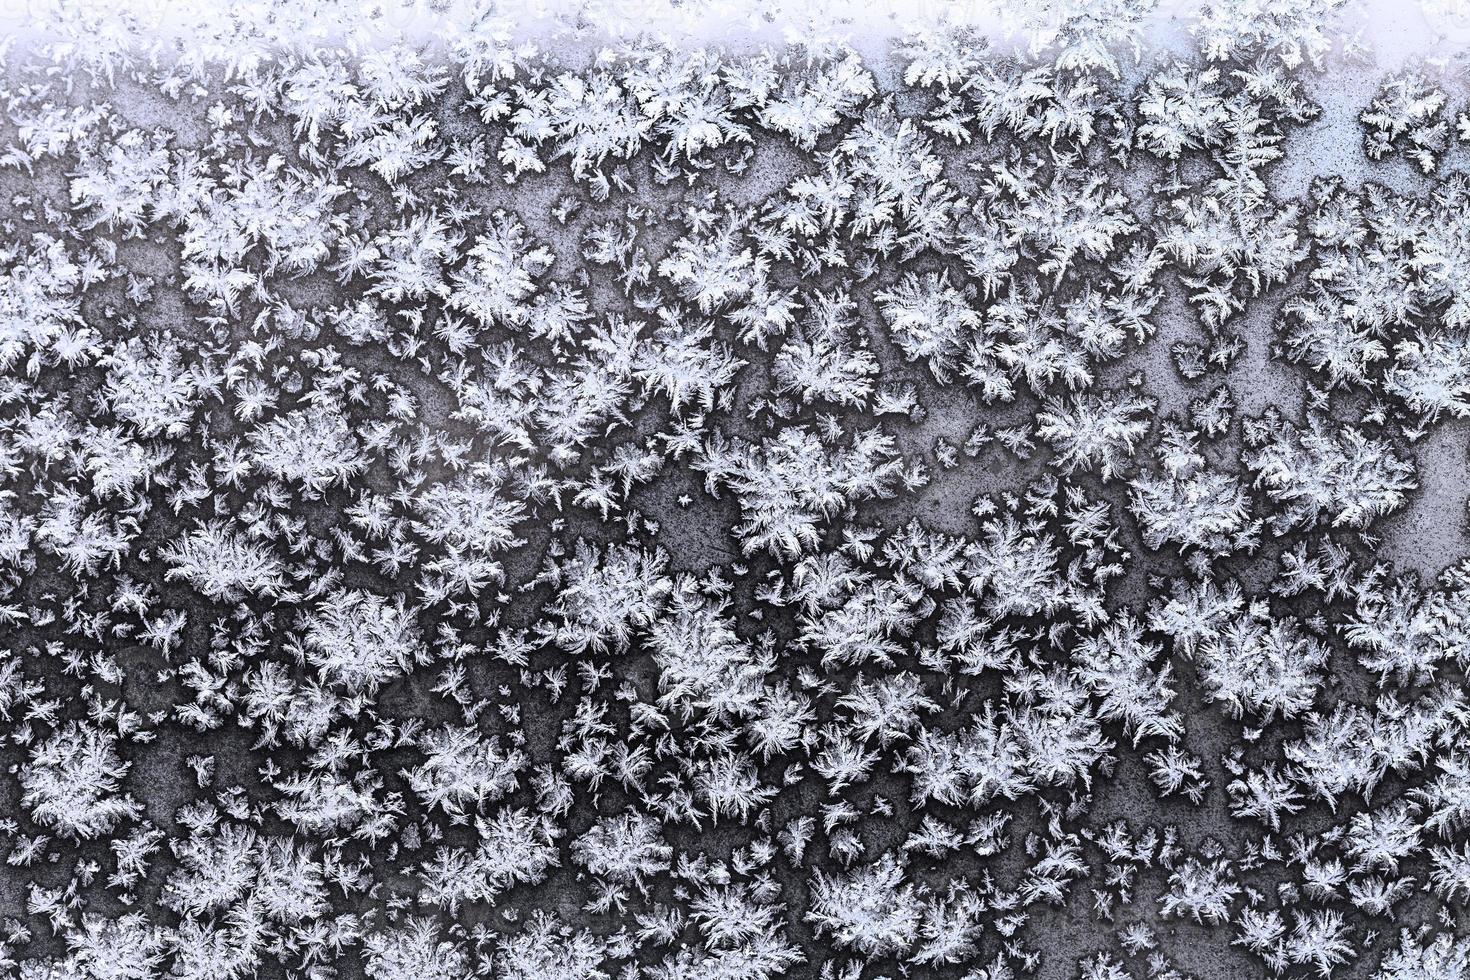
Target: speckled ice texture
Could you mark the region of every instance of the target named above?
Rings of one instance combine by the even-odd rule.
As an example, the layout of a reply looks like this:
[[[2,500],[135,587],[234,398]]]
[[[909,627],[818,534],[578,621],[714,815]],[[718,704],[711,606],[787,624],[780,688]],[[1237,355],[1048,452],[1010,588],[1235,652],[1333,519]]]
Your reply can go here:
[[[527,1],[11,0],[0,20],[0,980],[1250,980],[1280,977],[1470,980],[1470,6],[1451,0]]]

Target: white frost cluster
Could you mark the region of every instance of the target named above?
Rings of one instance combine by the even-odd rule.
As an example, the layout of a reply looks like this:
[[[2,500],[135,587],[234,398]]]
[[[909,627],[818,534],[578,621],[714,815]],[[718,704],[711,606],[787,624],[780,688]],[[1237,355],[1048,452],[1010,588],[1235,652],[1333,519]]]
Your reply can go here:
[[[1455,53],[1374,66],[1348,0],[1057,0],[928,9],[876,38],[856,7],[829,4],[803,24],[728,2],[707,9],[740,43],[687,43],[698,4],[639,32],[608,5],[505,7],[242,3],[57,5],[0,50],[0,774],[0,977],[18,980],[652,980],[1326,977],[1470,978],[1470,544],[1464,544],[1464,445],[1470,398],[1470,61]],[[1307,158],[1345,131],[1339,168]]]

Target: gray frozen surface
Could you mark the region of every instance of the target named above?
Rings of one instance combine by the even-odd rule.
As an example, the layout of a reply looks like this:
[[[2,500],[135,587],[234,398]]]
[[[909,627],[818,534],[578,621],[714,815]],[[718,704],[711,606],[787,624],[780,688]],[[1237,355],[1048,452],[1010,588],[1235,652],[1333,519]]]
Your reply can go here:
[[[1466,537],[1470,419],[1470,94],[1454,10],[1328,2],[1165,4],[1078,2],[924,8],[673,5],[635,22],[610,3],[518,14],[512,8],[67,4],[11,32],[0,95],[0,883],[0,977],[106,980],[369,977],[373,980],[1015,977],[1103,980],[1299,976],[1450,980],[1470,975],[1470,543]]]

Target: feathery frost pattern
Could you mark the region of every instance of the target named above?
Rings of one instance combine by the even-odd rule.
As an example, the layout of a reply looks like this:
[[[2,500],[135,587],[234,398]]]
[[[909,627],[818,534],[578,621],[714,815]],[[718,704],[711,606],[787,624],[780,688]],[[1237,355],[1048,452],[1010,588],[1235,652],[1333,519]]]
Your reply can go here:
[[[1470,979],[1470,13],[1451,0],[1085,0],[777,5],[751,0],[527,2],[37,0],[0,30],[0,980],[977,980]]]

